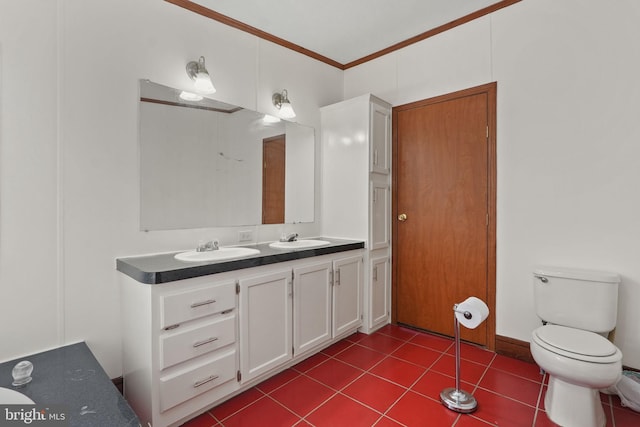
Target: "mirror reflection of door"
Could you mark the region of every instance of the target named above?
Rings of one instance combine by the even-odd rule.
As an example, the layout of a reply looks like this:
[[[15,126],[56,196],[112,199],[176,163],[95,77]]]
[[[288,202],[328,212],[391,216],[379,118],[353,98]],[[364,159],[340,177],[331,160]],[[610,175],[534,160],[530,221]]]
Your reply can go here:
[[[281,224],[285,222],[285,167],[286,147],[285,134],[263,139],[263,168],[262,191],[262,224]]]

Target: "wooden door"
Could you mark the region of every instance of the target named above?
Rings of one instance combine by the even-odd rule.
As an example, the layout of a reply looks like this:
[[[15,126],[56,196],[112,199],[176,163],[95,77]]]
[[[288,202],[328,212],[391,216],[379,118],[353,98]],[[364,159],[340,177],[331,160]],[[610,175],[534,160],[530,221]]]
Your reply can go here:
[[[262,224],[281,224],[285,222],[285,168],[286,148],[285,135],[274,136],[263,140],[263,174],[262,197]]]
[[[488,303],[491,313],[489,320],[473,330],[461,327],[461,338],[494,348],[495,334],[493,311],[495,307],[495,168],[494,164],[495,83],[449,95],[394,108],[394,267],[394,318],[398,322],[449,336],[454,336],[453,304],[475,295]]]

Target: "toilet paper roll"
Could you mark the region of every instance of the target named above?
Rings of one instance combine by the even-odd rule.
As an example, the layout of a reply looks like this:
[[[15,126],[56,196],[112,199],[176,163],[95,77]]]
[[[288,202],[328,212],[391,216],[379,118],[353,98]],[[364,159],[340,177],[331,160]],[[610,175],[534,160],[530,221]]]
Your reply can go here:
[[[461,303],[459,303],[455,309],[455,314],[460,324],[470,329],[474,329],[480,325],[489,315],[489,308],[482,300],[473,296],[468,298]],[[468,312],[472,316],[469,318],[465,317],[465,312]]]

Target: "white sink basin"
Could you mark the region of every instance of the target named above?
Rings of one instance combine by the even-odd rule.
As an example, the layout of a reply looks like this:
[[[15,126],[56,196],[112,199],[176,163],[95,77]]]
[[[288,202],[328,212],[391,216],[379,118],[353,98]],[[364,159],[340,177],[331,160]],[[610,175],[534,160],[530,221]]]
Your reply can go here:
[[[11,405],[16,404],[14,405],[34,404],[34,402],[28,397],[23,394],[11,389],[4,388],[0,388],[0,405]]]
[[[318,247],[323,246],[330,244],[330,242],[322,240],[306,239],[303,239],[290,242],[274,242],[269,245],[270,247],[278,249],[302,249]]]
[[[260,251],[256,249],[240,247],[220,247],[218,250],[200,252],[196,251],[191,251],[180,253],[175,255],[175,259],[188,262],[200,262],[223,261],[242,258],[255,255],[260,253]]]

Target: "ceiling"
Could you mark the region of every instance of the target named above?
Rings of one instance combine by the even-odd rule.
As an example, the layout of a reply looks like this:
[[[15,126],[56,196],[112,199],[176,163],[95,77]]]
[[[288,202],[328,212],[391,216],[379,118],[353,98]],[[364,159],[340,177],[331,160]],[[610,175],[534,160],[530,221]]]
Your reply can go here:
[[[240,1],[224,0],[165,0],[177,5],[257,35],[344,69],[420,40],[514,3],[521,0],[244,0]]]

